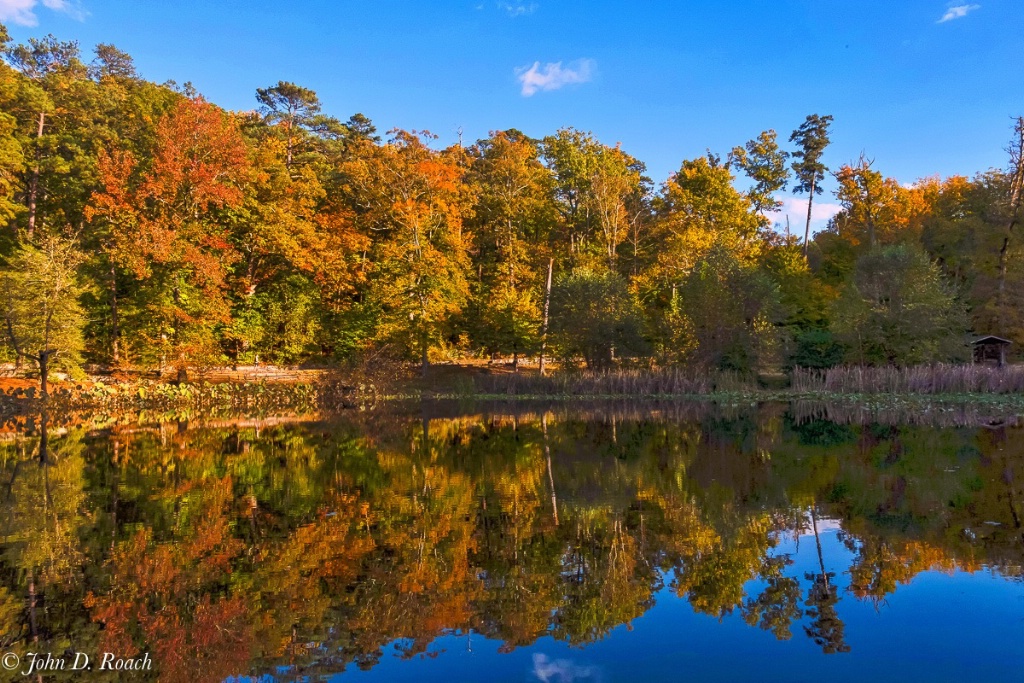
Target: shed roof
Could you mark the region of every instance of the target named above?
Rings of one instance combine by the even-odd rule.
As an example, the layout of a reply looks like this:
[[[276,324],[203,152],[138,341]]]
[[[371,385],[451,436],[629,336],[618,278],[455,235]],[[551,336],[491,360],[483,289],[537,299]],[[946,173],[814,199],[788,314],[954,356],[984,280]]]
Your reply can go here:
[[[1012,341],[993,335],[989,335],[977,338],[971,342],[973,345],[984,344],[1002,344],[1009,345],[1013,343]]]

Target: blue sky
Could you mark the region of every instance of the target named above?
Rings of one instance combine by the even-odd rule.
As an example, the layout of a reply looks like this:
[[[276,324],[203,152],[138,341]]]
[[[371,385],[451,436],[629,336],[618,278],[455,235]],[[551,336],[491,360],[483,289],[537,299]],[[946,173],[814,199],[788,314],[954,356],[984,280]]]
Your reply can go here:
[[[280,2],[229,0],[190,2],[167,0],[0,0],[0,17],[16,40],[52,33],[63,40],[77,39],[85,52],[98,42],[111,42],[134,56],[141,74],[152,80],[191,81],[208,99],[233,109],[253,109],[255,89],[287,79],[318,91],[327,111],[343,119],[358,111],[372,118],[381,131],[396,127],[433,131],[445,143],[454,141],[460,126],[467,142],[511,126],[539,138],[565,125],[591,131],[606,144],[621,142],[625,150],[646,162],[652,179],[661,183],[683,160],[711,150],[721,153],[771,127],[784,139],[811,112],[834,115],[833,141],[825,160],[833,168],[866,152],[879,170],[906,183],[927,175],[968,174],[1005,164],[1012,115],[1024,114],[1024,4],[1019,0],[765,0],[630,2],[591,0],[391,0]]]

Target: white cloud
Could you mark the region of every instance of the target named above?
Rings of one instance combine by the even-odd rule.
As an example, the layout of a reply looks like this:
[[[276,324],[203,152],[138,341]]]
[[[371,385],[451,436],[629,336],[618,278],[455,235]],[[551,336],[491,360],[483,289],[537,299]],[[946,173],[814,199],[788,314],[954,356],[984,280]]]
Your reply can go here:
[[[77,0],[42,0],[42,4],[49,9],[66,14],[78,21],[84,21],[88,13],[83,9]]]
[[[575,683],[579,681],[599,681],[603,678],[600,670],[592,666],[581,666],[570,660],[564,659],[553,660],[540,653],[534,653],[533,658],[534,667],[532,672],[537,681],[541,683]]]
[[[0,0],[0,21],[6,21],[25,26],[34,26],[38,23],[35,15],[32,11],[33,6],[36,4],[36,0]]]
[[[938,23],[943,23],[964,17],[971,12],[980,9],[982,6],[975,4],[971,5],[967,4],[949,7]]]
[[[38,17],[34,11],[40,0],[0,0],[0,22],[9,22],[24,26],[36,26],[38,22]],[[76,3],[71,0],[41,0],[42,6],[50,10],[66,14],[78,20],[84,19],[85,14]]]
[[[498,8],[504,11],[511,17],[515,17],[532,14],[539,6],[535,3],[526,4],[521,2],[515,2],[501,1],[497,3]]]
[[[767,214],[768,219],[785,227],[787,215],[789,219],[791,233],[802,235],[806,223],[807,209],[807,196],[779,197],[783,204],[778,212]],[[811,222],[811,231],[816,232],[825,227],[830,219],[842,210],[842,206],[836,203],[831,203],[815,200],[812,205]]]
[[[567,85],[589,82],[592,78],[595,70],[595,61],[588,59],[581,59],[571,62],[563,68],[562,62],[548,63],[542,66],[539,61],[535,62],[530,66],[519,67],[515,71],[517,78],[522,85],[521,94],[525,97],[529,97],[540,91],[551,91],[559,89]]]

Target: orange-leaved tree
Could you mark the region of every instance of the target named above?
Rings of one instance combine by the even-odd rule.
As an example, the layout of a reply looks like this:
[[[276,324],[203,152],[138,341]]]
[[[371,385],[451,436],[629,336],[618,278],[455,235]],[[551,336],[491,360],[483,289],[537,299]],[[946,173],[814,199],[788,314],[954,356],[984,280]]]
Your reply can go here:
[[[137,278],[140,316],[134,332],[141,347],[159,352],[160,363],[173,362],[181,376],[188,366],[208,359],[215,351],[215,327],[230,320],[226,280],[237,254],[228,240],[230,214],[227,210],[240,204],[244,196],[240,185],[250,172],[248,153],[235,118],[200,98],[182,98],[157,124],[154,151],[150,160],[139,161],[129,152],[116,150],[100,155],[99,166],[103,189],[93,195],[88,219],[109,221],[115,259]]]

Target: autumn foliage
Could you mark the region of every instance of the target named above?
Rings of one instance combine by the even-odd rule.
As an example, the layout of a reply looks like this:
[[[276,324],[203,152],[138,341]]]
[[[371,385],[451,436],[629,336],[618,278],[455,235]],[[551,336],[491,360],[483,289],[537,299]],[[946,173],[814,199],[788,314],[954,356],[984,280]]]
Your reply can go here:
[[[361,113],[343,121],[325,113],[315,91],[284,81],[257,91],[254,112],[227,112],[191,89],[154,85],[138,76],[128,56],[107,45],[86,65],[76,45],[49,38],[6,48],[0,68],[0,254],[8,271],[17,250],[55,243],[75,278],[79,301],[62,307],[77,342],[53,356],[69,371],[81,361],[177,373],[180,379],[199,366],[254,363],[327,364],[387,357],[421,364],[471,357],[510,358],[517,371],[521,360],[555,355],[567,366],[684,365],[749,373],[843,362],[902,365],[967,359],[969,333],[996,334],[1024,346],[1024,276],[1020,230],[1022,132],[1013,133],[1009,167],[968,177],[928,178],[912,183],[885,176],[873,159],[830,161],[831,116],[811,114],[783,142],[769,129],[723,156],[712,152],[682,163],[668,178],[650,179],[642,161],[584,131],[566,127],[538,140],[517,129],[499,130],[472,144],[443,146],[430,133],[394,129],[383,138]],[[805,235],[790,234],[788,217],[776,212],[787,189],[809,199]],[[842,210],[811,236],[810,208],[828,185]],[[898,323],[907,310],[945,322],[908,336]],[[20,363],[43,357],[7,338],[2,354]],[[870,279],[893,284],[882,294],[863,285]],[[858,329],[872,329],[870,340],[856,339]]]

